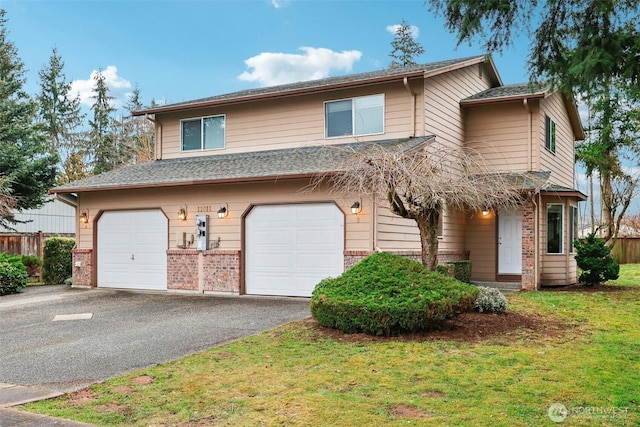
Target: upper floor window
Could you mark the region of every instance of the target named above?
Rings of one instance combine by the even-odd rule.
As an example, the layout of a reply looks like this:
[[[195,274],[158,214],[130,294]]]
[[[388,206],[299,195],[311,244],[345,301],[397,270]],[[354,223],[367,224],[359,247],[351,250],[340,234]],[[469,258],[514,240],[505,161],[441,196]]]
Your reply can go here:
[[[549,204],[547,207],[547,253],[552,254],[563,254],[563,205],[557,204]]]
[[[556,151],[556,124],[549,116],[545,116],[545,148],[553,153],[557,152]]]
[[[225,115],[215,116],[192,119],[181,120],[182,151],[221,149],[225,148]]]
[[[384,94],[368,96],[329,102],[325,102],[325,127],[326,137],[355,136],[383,133],[384,127]]]

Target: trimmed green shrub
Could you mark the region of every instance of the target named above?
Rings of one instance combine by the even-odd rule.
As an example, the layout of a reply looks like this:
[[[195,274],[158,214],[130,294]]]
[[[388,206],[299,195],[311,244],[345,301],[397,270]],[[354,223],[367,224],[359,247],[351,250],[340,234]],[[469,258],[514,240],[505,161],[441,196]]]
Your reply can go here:
[[[19,292],[26,287],[28,277],[26,269],[19,255],[10,255],[6,253],[0,253],[0,295],[14,294]]]
[[[576,253],[575,258],[578,266],[582,271],[579,277],[579,281],[587,286],[591,286],[605,282],[609,280],[616,280],[619,276],[619,266],[610,254],[611,248],[607,246],[604,239],[595,237],[594,233],[590,233],[587,237],[583,239],[575,240],[574,244]]]
[[[471,269],[472,265],[470,260],[463,260],[461,261],[455,261],[448,263],[453,265],[454,275],[453,277],[460,281],[467,283],[471,283]]]
[[[59,237],[53,237],[45,240],[43,254],[43,281],[48,285],[62,284],[68,278],[72,276],[72,250],[75,245],[75,241],[73,238]]]
[[[37,256],[33,255],[23,255],[21,258],[22,263],[25,265],[28,276],[34,276],[38,275],[39,269],[43,265],[43,261]]]
[[[450,277],[454,277],[454,265],[449,263],[445,264],[440,264],[436,266],[436,272],[443,275]]]
[[[498,289],[494,288],[479,286],[479,293],[474,305],[475,311],[502,314],[507,310],[508,303],[506,298]]]
[[[381,252],[367,257],[339,277],[324,279],[316,286],[311,299],[311,312],[313,317],[320,325],[349,333],[363,332],[374,335],[389,335],[401,332],[411,332],[430,329],[463,312],[472,310],[478,291],[477,287],[460,282],[454,279],[428,270],[419,263],[393,254]]]

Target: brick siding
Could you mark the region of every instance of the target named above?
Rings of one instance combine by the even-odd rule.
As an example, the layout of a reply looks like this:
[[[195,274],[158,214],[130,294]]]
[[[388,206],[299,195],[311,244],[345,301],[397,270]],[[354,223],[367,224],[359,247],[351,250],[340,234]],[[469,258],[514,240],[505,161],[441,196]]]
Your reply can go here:
[[[202,292],[216,292],[239,293],[240,287],[240,269],[241,255],[240,251],[226,250],[216,250],[200,251],[185,249],[167,250],[167,286],[169,290],[186,290]]]
[[[366,257],[374,253],[373,251],[344,251],[344,267],[345,271],[349,269]],[[456,261],[469,260],[469,251],[439,251],[438,256],[438,263],[444,263]],[[421,263],[421,251],[388,251],[390,252],[413,260]]]
[[[536,286],[535,269],[535,237],[534,206],[532,202],[525,202],[522,206],[522,264],[521,287],[522,290],[535,290]]]
[[[82,286],[95,286],[92,282],[93,274],[92,249],[72,249],[72,281],[73,285]]]

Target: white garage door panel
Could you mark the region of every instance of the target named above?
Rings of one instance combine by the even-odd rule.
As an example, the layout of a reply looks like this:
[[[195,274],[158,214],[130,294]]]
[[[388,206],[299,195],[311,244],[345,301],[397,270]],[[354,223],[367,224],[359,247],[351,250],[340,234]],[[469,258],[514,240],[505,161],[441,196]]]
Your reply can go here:
[[[330,203],[313,204],[258,206],[248,215],[246,222],[246,262],[245,266],[246,292],[252,294],[296,296],[310,296],[317,283],[325,277],[340,275],[343,271],[344,229],[344,215],[334,204]]]
[[[140,211],[129,211],[107,212],[102,215],[98,222],[98,286],[105,287],[157,290],[167,290],[166,274],[167,270],[166,258],[167,242],[167,219],[160,210],[142,210]]]

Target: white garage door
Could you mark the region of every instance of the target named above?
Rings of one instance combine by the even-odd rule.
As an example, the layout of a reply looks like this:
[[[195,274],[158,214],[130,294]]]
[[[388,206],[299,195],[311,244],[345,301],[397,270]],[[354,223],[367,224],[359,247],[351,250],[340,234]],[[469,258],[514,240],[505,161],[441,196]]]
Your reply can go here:
[[[317,283],[324,278],[337,276],[343,273],[344,227],[344,214],[332,203],[257,206],[248,215],[245,225],[245,276],[246,294],[294,296],[310,296]]]
[[[166,252],[168,245],[168,224],[166,216],[159,210],[137,210],[129,211],[105,212],[98,221],[97,238],[97,259],[98,287],[105,287],[154,290],[167,290],[167,269]]]

